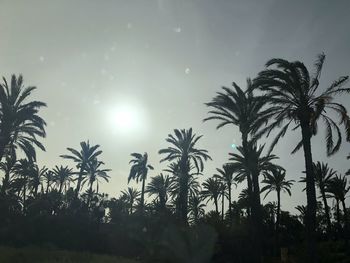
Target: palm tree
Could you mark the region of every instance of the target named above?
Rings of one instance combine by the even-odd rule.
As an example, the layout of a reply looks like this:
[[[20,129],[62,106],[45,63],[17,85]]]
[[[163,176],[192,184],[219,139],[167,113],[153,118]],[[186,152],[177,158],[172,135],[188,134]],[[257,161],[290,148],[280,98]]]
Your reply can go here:
[[[3,79],[4,83],[0,85],[0,162],[4,155],[6,155],[13,149],[21,149],[26,155],[28,159],[36,160],[35,147],[36,146],[45,152],[44,146],[38,141],[37,137],[46,137],[45,128],[46,123],[38,114],[41,107],[47,107],[45,103],[38,101],[33,101],[27,102],[28,98],[37,87],[23,87],[23,78],[20,74],[18,78],[14,75],[12,75],[10,85],[8,83],[4,77]]]
[[[257,147],[254,142],[248,142],[246,147],[237,147],[238,153],[230,153],[230,158],[231,164],[237,175],[236,174],[235,180],[239,183],[251,176],[252,182],[252,191],[249,191],[249,184],[248,189],[249,205],[251,209],[251,217],[254,221],[253,228],[254,233],[253,238],[254,245],[257,252],[254,259],[255,262],[261,262],[262,248],[262,224],[261,203],[260,196],[259,175],[262,173],[278,169],[284,169],[281,167],[271,162],[279,157],[271,154],[262,157],[262,153],[264,146]]]
[[[54,183],[55,179],[55,176],[53,171],[51,170],[47,170],[43,175],[43,179],[46,183],[46,188],[45,193],[48,194],[50,186]]]
[[[176,162],[178,167],[179,193],[179,201],[181,217],[183,223],[187,223],[188,197],[189,197],[188,192],[188,183],[191,177],[190,175],[191,169],[194,165],[197,173],[203,172],[204,166],[204,162],[211,158],[208,154],[207,150],[195,148],[196,144],[202,136],[198,136],[192,132],[192,128],[187,130],[183,129],[182,130],[174,129],[175,136],[170,133],[166,141],[172,145],[167,148],[159,150],[159,154],[166,155],[161,161],[162,162],[167,161],[172,162]]]
[[[251,201],[250,203],[251,197],[251,192],[249,192],[247,188],[244,188],[240,193],[238,197],[237,206],[239,206],[241,208],[246,209],[247,216],[250,217],[251,211]]]
[[[196,225],[197,224],[199,223],[199,219],[204,216],[205,212],[205,209],[204,211],[205,204],[202,203],[202,197],[198,195],[191,195],[189,199],[189,204],[188,208],[189,212],[189,219],[191,223]]]
[[[1,195],[5,194],[10,184],[10,176],[14,166],[17,160],[15,154],[11,155],[13,156],[7,155],[6,154],[6,158],[5,162],[0,162],[0,170],[1,170],[5,173],[2,182],[1,191]]]
[[[233,175],[234,171],[233,167],[229,164],[224,164],[222,169],[218,168],[216,169],[218,172],[218,174],[213,175],[217,177],[222,181],[222,183],[226,184],[227,187],[226,187],[228,194],[227,193],[229,205],[229,211],[230,219],[232,219],[231,217],[232,211],[231,207],[232,199],[232,185],[236,185],[237,186],[234,180],[234,179]]]
[[[161,172],[159,175],[152,177],[150,183],[149,183],[146,188],[146,192],[150,195],[148,196],[156,195],[159,201],[160,207],[163,211],[165,210],[169,192],[170,192],[171,182],[171,181],[168,175],[164,176]]]
[[[26,209],[26,200],[28,184],[30,178],[34,176],[32,175],[35,174],[34,166],[33,162],[26,159],[21,159],[14,165],[13,170],[14,174],[17,180],[16,180],[19,186],[18,191],[18,197],[20,197],[22,191],[22,197],[23,211],[27,210]]]
[[[327,224],[327,232],[330,233],[331,229],[331,224],[329,208],[327,201],[326,190],[331,180],[336,173],[337,172],[327,166],[329,165],[327,164],[319,162],[313,164],[315,178],[315,182],[320,191],[323,202]],[[305,177],[299,182],[306,182],[306,178]]]
[[[39,186],[42,185],[42,181],[45,173],[47,172],[47,168],[45,166],[40,169],[39,168],[37,164],[33,165],[33,172],[32,177],[29,178],[28,186],[32,191],[33,195],[36,196],[38,191]]]
[[[69,184],[72,180],[71,176],[74,174],[72,170],[72,169],[67,166],[65,166],[65,167],[61,165],[60,167],[56,165],[53,170],[54,178],[55,182],[58,187],[59,190],[58,191],[61,195],[63,188],[66,188],[67,184]]]
[[[335,112],[340,119],[339,123],[345,127],[347,140],[350,140],[350,119],[344,106],[333,101],[335,96],[346,92],[350,92],[350,88],[344,88],[343,85],[348,81],[348,76],[341,77],[335,81],[325,90],[317,94],[321,72],[325,59],[325,54],[320,54],[315,64],[315,74],[311,76],[303,63],[298,61],[292,62],[282,59],[271,59],[266,64],[267,69],[262,71],[255,80],[255,86],[265,93],[269,100],[271,112],[268,115],[272,122],[257,133],[257,138],[264,134],[268,134],[276,128],[282,127],[273,141],[270,150],[277,144],[279,139],[285,135],[292,122],[296,124],[293,130],[300,128],[302,137],[300,141],[292,152],[293,153],[303,147],[305,160],[306,172],[306,181],[307,207],[308,210],[306,223],[308,246],[308,254],[310,262],[317,262],[315,229],[316,231],[316,198],[311,145],[311,137],[317,134],[318,121],[322,119],[326,127],[326,142],[327,154],[331,155],[337,152],[341,146],[342,138],[339,126],[329,114],[331,111]],[[338,135],[335,144],[333,138],[335,133]]]
[[[147,178],[148,170],[154,170],[153,166],[148,163],[148,154],[146,153],[142,154],[138,153],[133,153],[130,155],[134,158],[128,163],[132,164],[129,175],[128,180],[128,184],[132,178],[133,179],[137,181],[136,182],[142,181],[141,200],[141,204],[140,202],[141,208],[141,212],[143,212],[144,208],[144,200],[145,186],[145,182]]]
[[[248,150],[249,146],[248,145],[251,135],[255,133],[261,126],[267,122],[271,113],[271,109],[267,109],[263,110],[263,108],[266,103],[266,97],[262,96],[254,96],[252,90],[252,83],[249,78],[247,81],[247,90],[244,92],[234,81],[233,84],[234,89],[223,87],[223,92],[218,92],[216,97],[213,98],[211,102],[205,104],[212,109],[209,112],[210,116],[204,119],[204,121],[211,120],[218,120],[219,122],[217,129],[227,125],[233,125],[238,127],[241,134],[242,147]],[[256,239],[257,237],[252,237],[255,242],[256,240],[256,256],[255,261],[260,261],[262,253],[261,240]],[[247,180],[248,188],[249,193],[253,191],[252,175],[247,172],[245,179]],[[258,223],[261,219],[255,217],[255,212],[253,217],[255,228],[262,224],[262,222]],[[259,193],[257,192],[253,195],[257,196]]]
[[[97,145],[91,146],[90,145],[89,141],[85,142],[81,142],[80,144],[81,148],[80,152],[72,148],[67,148],[67,150],[72,154],[70,155],[60,155],[61,158],[73,160],[76,164],[79,170],[76,189],[75,190],[75,198],[77,198],[81,187],[81,185],[83,178],[84,172],[86,172],[87,166],[90,163],[102,153],[102,151],[97,149],[101,146]]]
[[[307,206],[301,205],[299,205],[294,208],[299,211],[300,215],[300,218],[303,224],[305,225],[306,218],[307,212]]]
[[[215,178],[209,178],[201,185],[203,186],[203,190],[201,193],[201,194],[204,199],[208,199],[207,202],[207,203],[212,200],[215,206],[215,211],[219,214],[218,204],[218,200],[222,190],[222,184],[219,179]]]
[[[280,235],[279,234],[280,215],[281,203],[281,196],[280,198],[281,191],[288,193],[290,197],[291,196],[291,192],[290,190],[294,180],[286,180],[286,172],[283,170],[271,170],[273,171],[265,172],[264,174],[264,178],[262,182],[266,185],[260,189],[262,193],[266,191],[266,193],[264,199],[270,192],[275,191],[276,191],[277,195],[277,206],[276,227],[276,236]]]
[[[100,182],[100,178],[107,182],[109,182],[109,180],[110,176],[106,173],[111,171],[111,169],[102,169],[99,167],[105,163],[101,161],[98,161],[96,158],[87,164],[86,173],[83,178],[82,185],[86,182],[88,183],[90,192],[92,192],[93,185],[96,181],[97,185],[97,189],[98,187],[98,183]],[[98,188],[96,192],[98,193]]]
[[[122,191],[122,196],[128,203],[130,208],[129,213],[130,214],[134,213],[133,212],[133,210],[134,204],[137,199],[140,195],[140,193],[137,189],[129,187],[128,186],[127,190]]]
[[[344,224],[346,229],[348,225],[348,218],[347,211],[345,203],[346,196],[350,189],[350,186],[348,186],[347,178],[344,176],[340,175],[336,175],[335,177],[331,179],[326,189],[326,190],[330,195],[328,196],[335,198],[337,203],[337,209],[338,225],[339,223],[339,202],[341,202],[343,208],[344,218]]]

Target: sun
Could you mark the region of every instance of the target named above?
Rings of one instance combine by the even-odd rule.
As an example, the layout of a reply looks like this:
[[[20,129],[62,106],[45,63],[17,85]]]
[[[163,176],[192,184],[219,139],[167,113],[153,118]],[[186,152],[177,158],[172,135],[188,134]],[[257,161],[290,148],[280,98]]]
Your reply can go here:
[[[117,107],[111,111],[110,116],[110,121],[114,129],[115,129],[120,132],[129,132],[135,130],[139,125],[140,118],[138,112],[133,107],[127,106],[119,106],[121,107]]]

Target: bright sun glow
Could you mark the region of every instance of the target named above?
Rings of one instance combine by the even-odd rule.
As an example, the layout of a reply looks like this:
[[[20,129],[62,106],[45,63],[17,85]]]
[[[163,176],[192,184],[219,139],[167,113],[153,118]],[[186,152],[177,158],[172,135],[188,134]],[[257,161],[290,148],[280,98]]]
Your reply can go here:
[[[138,128],[140,120],[140,118],[139,114],[136,109],[126,106],[120,106],[111,111],[110,118],[111,123],[114,129],[115,129],[119,132],[129,132],[134,130]]]

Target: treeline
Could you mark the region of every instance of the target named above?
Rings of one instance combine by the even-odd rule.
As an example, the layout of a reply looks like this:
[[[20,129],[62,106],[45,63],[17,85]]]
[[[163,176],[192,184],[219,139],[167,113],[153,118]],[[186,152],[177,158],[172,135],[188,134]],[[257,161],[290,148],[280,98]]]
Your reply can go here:
[[[134,180],[141,184],[140,189],[128,187],[115,198],[99,191],[100,183],[108,182],[111,170],[106,168],[102,160],[102,151],[99,145],[91,145],[89,141],[81,142],[79,149],[69,148],[60,157],[71,160],[73,166],[38,167],[35,154],[37,149],[46,150],[39,139],[45,137],[45,122],[39,115],[39,110],[47,105],[42,102],[29,100],[35,87],[24,87],[22,76],[13,76],[8,84],[5,77],[0,87],[0,169],[4,172],[0,192],[0,242],[7,245],[20,246],[32,244],[137,257],[145,261],[160,262],[223,262],[235,260],[239,262],[260,262],[264,258],[278,255],[280,247],[289,247],[293,255],[300,257],[304,256],[302,242],[306,244],[307,262],[318,262],[325,249],[317,250],[324,242],[345,241],[343,246],[333,251],[348,252],[349,226],[345,199],[350,189],[346,177],[324,163],[313,160],[311,140],[321,130],[326,131],[325,146],[329,157],[339,151],[344,133],[346,141],[350,141],[350,120],[345,106],[335,101],[336,95],[350,93],[350,88],[345,87],[349,77],[341,77],[325,88],[321,88],[320,77],[326,55],[320,54],[316,61],[313,75],[301,61],[292,62],[281,59],[272,59],[266,63],[266,67],[255,79],[247,81],[247,86],[244,90],[235,83],[231,89],[225,87],[208,102],[208,117],[203,121],[218,122],[217,129],[229,125],[238,127],[241,135],[241,143],[234,152],[229,154],[215,174],[200,184],[198,180],[202,175],[206,161],[211,159],[208,151],[199,147],[201,136],[194,133],[192,129],[176,129],[165,139],[169,147],[159,150],[161,161],[169,164],[162,174],[150,176],[153,166],[149,162],[147,153],[131,153],[129,181]],[[286,170],[274,162],[280,157],[273,154],[273,149],[288,130],[299,131],[301,139],[292,152],[304,151],[305,167],[300,167],[300,175],[304,170],[304,176],[298,181],[305,184],[307,205],[295,207],[301,213],[296,216],[281,210],[281,193],[292,195],[291,187],[296,181],[287,178]],[[274,130],[276,135],[268,147],[260,145],[261,137],[270,135]],[[232,194],[238,184],[245,185],[237,200],[232,200]],[[273,193],[277,200],[263,205],[261,199]],[[205,213],[205,205],[211,201],[216,209]],[[25,158],[16,158],[19,151],[24,153]],[[330,199],[335,201],[335,208],[331,204]],[[317,190],[321,195],[318,202]]]

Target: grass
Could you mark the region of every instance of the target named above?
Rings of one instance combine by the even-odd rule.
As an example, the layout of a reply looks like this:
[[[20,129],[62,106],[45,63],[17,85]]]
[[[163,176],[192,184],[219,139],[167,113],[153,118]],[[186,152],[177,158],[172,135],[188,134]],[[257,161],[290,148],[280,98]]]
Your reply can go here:
[[[85,252],[74,252],[59,250],[50,250],[38,248],[30,248],[32,247],[24,248],[0,247],[0,262],[3,263],[134,263],[138,262],[134,260],[106,255],[101,255],[93,254]]]

